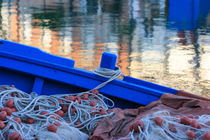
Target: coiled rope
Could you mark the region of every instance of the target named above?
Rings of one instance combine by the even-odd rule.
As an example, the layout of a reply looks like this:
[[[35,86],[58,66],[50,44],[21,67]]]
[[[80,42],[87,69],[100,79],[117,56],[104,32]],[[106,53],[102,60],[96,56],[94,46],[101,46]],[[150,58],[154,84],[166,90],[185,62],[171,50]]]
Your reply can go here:
[[[108,69],[99,67],[97,68],[93,71],[93,73],[102,77],[108,78],[108,80],[102,83],[93,89],[99,89],[106,85],[107,84],[115,79],[116,79],[121,76],[123,76],[123,75],[119,67],[116,67],[115,70]]]
[[[94,129],[99,121],[103,118],[111,115],[114,113],[107,113],[107,109],[114,107],[114,102],[110,99],[103,95],[98,92],[98,88],[99,89],[103,87],[110,82],[115,79],[122,75],[121,70],[117,67],[113,70],[102,68],[96,68],[93,73],[103,77],[108,78],[108,80],[95,87],[94,89],[84,92],[79,93],[61,94],[46,96],[43,95],[39,96],[35,93],[29,94],[17,89],[13,86],[0,86],[0,138],[4,140],[5,139],[10,139],[15,136],[22,139],[33,140],[39,137],[39,139],[45,139],[42,132],[47,130],[46,134],[51,134],[57,136],[52,132],[56,132],[58,123],[68,126],[68,130],[71,131],[75,128],[75,133],[77,128],[88,134],[90,134]],[[86,135],[79,131],[78,130],[78,135],[82,136],[87,137]],[[49,135],[45,136],[49,137]],[[77,134],[73,135],[76,136]]]
[[[88,134],[90,134],[94,129],[99,121],[103,118],[111,115],[114,113],[107,113],[108,109],[114,106],[114,102],[108,98],[101,94],[96,90],[85,92],[70,94],[62,94],[47,96],[43,95],[39,96],[33,93],[29,94],[26,93],[13,87],[6,86],[2,86],[0,89],[0,120],[3,122],[0,122],[0,136],[3,140],[8,138],[10,135],[15,134],[24,139],[25,138],[28,140],[33,140],[40,135],[38,134],[44,129],[45,131],[48,124],[53,124],[57,121],[61,123],[65,123],[69,126],[68,130],[70,131],[70,127],[79,129]],[[109,105],[105,103],[104,100],[108,101]],[[81,133],[83,132],[77,131]]]

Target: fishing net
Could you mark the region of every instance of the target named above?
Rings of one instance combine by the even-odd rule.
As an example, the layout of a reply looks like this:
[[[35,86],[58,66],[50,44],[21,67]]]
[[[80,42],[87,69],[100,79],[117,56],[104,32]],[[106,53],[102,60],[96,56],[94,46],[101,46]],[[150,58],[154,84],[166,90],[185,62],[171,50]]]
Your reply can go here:
[[[204,138],[206,134],[210,132],[210,115],[202,115],[197,118],[191,115],[187,116],[179,117],[169,115],[171,114],[167,111],[158,111],[143,118],[138,121],[137,121],[130,126],[131,131],[128,135],[124,137],[119,139],[120,140],[132,139],[133,140],[151,140],[155,138],[157,140],[164,140],[162,139],[169,140],[178,140],[183,139],[181,140],[186,140],[190,139],[199,140]]]
[[[92,90],[85,92],[66,94],[60,94],[48,96],[43,95],[39,96],[35,93],[29,94],[17,89],[13,86],[0,86],[0,138],[4,140],[5,139],[13,140],[20,139],[24,139],[31,140],[35,139],[66,140],[64,139],[80,140],[87,139],[88,135],[86,134],[91,134],[98,123],[103,118],[113,115],[113,112],[107,112],[110,108],[114,107],[114,102],[108,98],[98,92],[98,90],[113,80],[123,75],[120,70],[117,66],[114,70],[103,68],[97,68],[94,72],[95,74],[109,79],[102,83],[97,86]]]
[[[0,86],[0,139],[5,140],[33,140],[37,139],[42,140],[84,140],[88,139],[93,140],[111,140],[115,139],[124,140],[132,139],[151,140],[163,140],[161,139],[172,140],[186,139],[206,140],[210,140],[210,100],[205,98],[198,97],[188,94],[175,95],[171,94],[165,94],[158,100],[144,107],[140,107],[136,109],[125,109],[115,108],[111,109],[114,105],[113,101],[101,94],[96,89],[86,92],[71,94],[62,94],[47,96],[43,95],[39,96],[35,93],[29,94],[17,89],[13,86]]]
[[[37,135],[37,139],[40,140],[84,140],[88,139],[88,135],[79,131],[79,129],[72,127],[71,127],[67,124],[64,122],[62,123],[60,123],[58,128],[57,129],[56,133],[49,131],[45,128],[44,130],[39,132]]]
[[[0,139],[6,139],[21,138],[23,139],[32,140],[36,138],[41,139],[57,139],[55,140],[64,139],[73,139],[77,140],[81,139],[87,139],[89,134],[93,131],[97,124],[102,118],[112,115],[114,113],[108,113],[107,110],[114,105],[113,101],[99,93],[97,90],[94,90],[86,92],[71,94],[63,94],[47,96],[43,95],[39,96],[34,93],[29,94],[17,89],[13,86],[0,86]]]
[[[190,139],[201,140],[210,140],[210,99],[202,98],[198,98],[193,95],[187,94],[188,95],[183,94],[182,96],[178,95],[168,94],[164,94],[159,100],[152,103],[144,107],[140,107],[136,109],[125,109],[115,108],[108,111],[110,112],[114,112],[114,115],[104,118],[98,125],[90,138],[92,140],[111,140],[115,139],[124,140],[164,140],[182,140],[180,139],[186,140]]]

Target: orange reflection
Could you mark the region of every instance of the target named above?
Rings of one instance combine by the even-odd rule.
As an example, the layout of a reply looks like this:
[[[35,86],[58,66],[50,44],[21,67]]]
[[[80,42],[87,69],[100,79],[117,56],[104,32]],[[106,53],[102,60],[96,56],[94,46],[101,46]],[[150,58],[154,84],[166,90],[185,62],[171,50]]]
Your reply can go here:
[[[124,75],[129,75],[128,66],[129,68],[129,63],[128,59],[129,57],[128,44],[119,44],[120,52],[119,50],[118,59],[118,65],[120,66],[121,70],[122,71]]]
[[[53,31],[51,35],[52,40],[51,43],[51,53],[57,55],[59,55],[59,50],[60,44],[59,39],[58,32]]]
[[[20,40],[19,39],[19,28],[20,30],[19,24],[19,20],[18,9],[17,11],[18,7],[17,6],[13,6],[15,7],[10,11],[16,14],[12,14],[10,18],[11,22],[10,21],[11,26],[10,24],[11,30],[10,29],[11,36],[11,40],[16,41]]]
[[[72,43],[70,45],[72,46],[70,46],[72,49],[71,55],[70,53],[72,59],[75,60],[76,60],[75,67],[81,66],[83,62],[82,61],[82,54],[81,49],[82,51],[82,46],[81,39],[82,41],[81,34],[81,29],[77,27],[76,27],[72,29],[72,37],[71,35],[72,39]]]
[[[42,48],[41,45],[42,47],[41,43],[41,39],[42,29],[39,27],[34,27],[32,28],[32,32],[31,45],[34,46],[38,46]]]
[[[94,46],[97,47],[103,47],[107,44],[105,43],[95,43]]]

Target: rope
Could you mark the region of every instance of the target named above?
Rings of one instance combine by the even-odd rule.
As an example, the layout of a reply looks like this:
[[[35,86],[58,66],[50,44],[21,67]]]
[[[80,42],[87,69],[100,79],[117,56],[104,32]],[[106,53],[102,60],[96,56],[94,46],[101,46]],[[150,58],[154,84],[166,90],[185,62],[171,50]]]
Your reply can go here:
[[[97,68],[92,72],[95,74],[105,78],[109,78],[110,79],[106,81],[95,87],[94,89],[99,89],[103,87],[107,84],[120,76],[124,76],[123,75],[119,67],[115,67],[117,68],[114,70],[103,68],[99,67]]]
[[[107,109],[114,107],[114,102],[110,99],[103,95],[98,92],[98,88],[99,89],[103,87],[110,82],[120,76],[123,76],[120,70],[117,66],[116,69],[112,70],[104,68],[97,68],[92,72],[107,79],[108,77],[108,80],[100,84],[91,90],[86,92],[66,94],[60,94],[48,96],[39,96],[35,93],[29,94],[17,89],[13,86],[0,86],[0,119],[6,111],[6,115],[2,122],[0,130],[0,138],[4,140],[6,136],[11,136],[9,135],[15,133],[21,138],[27,138],[27,140],[32,140],[39,136],[39,139],[44,139],[48,137],[54,138],[58,136],[51,132],[47,131],[48,124],[54,124],[58,122],[66,126],[69,131],[73,131],[73,127],[78,130],[78,134],[72,133],[72,136],[82,136],[87,138],[87,136],[83,134],[79,130],[81,130],[89,134],[93,131],[97,124],[102,118],[113,115],[113,113],[107,113]],[[41,132],[46,132],[44,134]],[[74,130],[76,132],[77,130]]]
[[[171,116],[169,112],[165,111],[159,111],[144,117],[143,118],[139,120],[143,125],[139,125],[135,123],[131,125],[131,129],[130,133],[126,136],[119,139],[120,140],[130,139],[134,140],[138,139],[145,140],[150,140],[154,138],[157,140],[163,140],[161,139],[170,140],[181,140],[179,139],[185,140],[192,139],[196,140],[200,140],[204,137],[205,133],[209,133],[210,131],[210,124],[209,126],[210,119],[210,115],[203,115],[199,116],[196,118],[190,118],[186,116],[183,116],[180,118],[173,116]],[[187,122],[189,122],[189,124],[183,124]]]
[[[33,140],[38,137],[45,139],[39,135],[46,130],[48,135],[49,134],[55,135],[50,132],[47,128],[49,124],[54,124],[58,122],[64,124],[68,126],[68,131],[72,131],[78,128],[78,133],[76,134],[73,133],[72,135],[79,136],[86,136],[86,134],[81,134],[80,130],[88,134],[92,133],[98,122],[105,117],[113,115],[113,113],[108,113],[107,110],[114,106],[114,102],[110,99],[101,94],[96,90],[92,94],[92,91],[83,92],[79,93],[67,94],[60,94],[48,96],[43,95],[39,96],[34,93],[29,94],[17,89],[14,87],[4,86],[0,86],[0,119],[4,121],[0,122],[0,137],[4,140],[6,136],[11,134],[16,133],[22,138],[27,138],[27,140]],[[109,104],[105,103],[105,100],[108,101]],[[2,116],[5,112],[7,116]],[[61,131],[58,132],[61,133]]]

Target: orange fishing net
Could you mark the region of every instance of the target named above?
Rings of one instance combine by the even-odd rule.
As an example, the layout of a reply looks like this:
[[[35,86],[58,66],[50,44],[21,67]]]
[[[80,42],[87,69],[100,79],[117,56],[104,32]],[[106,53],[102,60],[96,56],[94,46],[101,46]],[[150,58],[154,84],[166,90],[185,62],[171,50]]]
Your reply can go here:
[[[123,139],[121,140],[129,139],[133,139],[137,138],[141,135],[141,139],[149,140],[150,135],[156,136],[160,136],[160,134],[154,135],[153,131],[156,131],[149,126],[153,126],[157,129],[159,134],[161,130],[161,136],[162,135],[167,135],[168,139],[178,139],[183,138],[190,139],[195,138],[206,140],[210,138],[210,99],[205,98],[201,97],[182,91],[176,94],[178,95],[168,94],[164,94],[159,100],[152,103],[144,107],[140,107],[136,109],[125,109],[115,108],[108,111],[111,112],[115,112],[115,114],[111,116],[104,118],[98,125],[90,138],[92,140],[106,140]],[[166,122],[170,131],[174,133],[169,135],[169,131],[166,133]],[[174,128],[177,132],[173,132]],[[164,112],[168,112],[165,115]],[[175,134],[179,132],[179,135]],[[163,111],[161,115],[161,111]],[[158,139],[158,137],[155,138]]]

